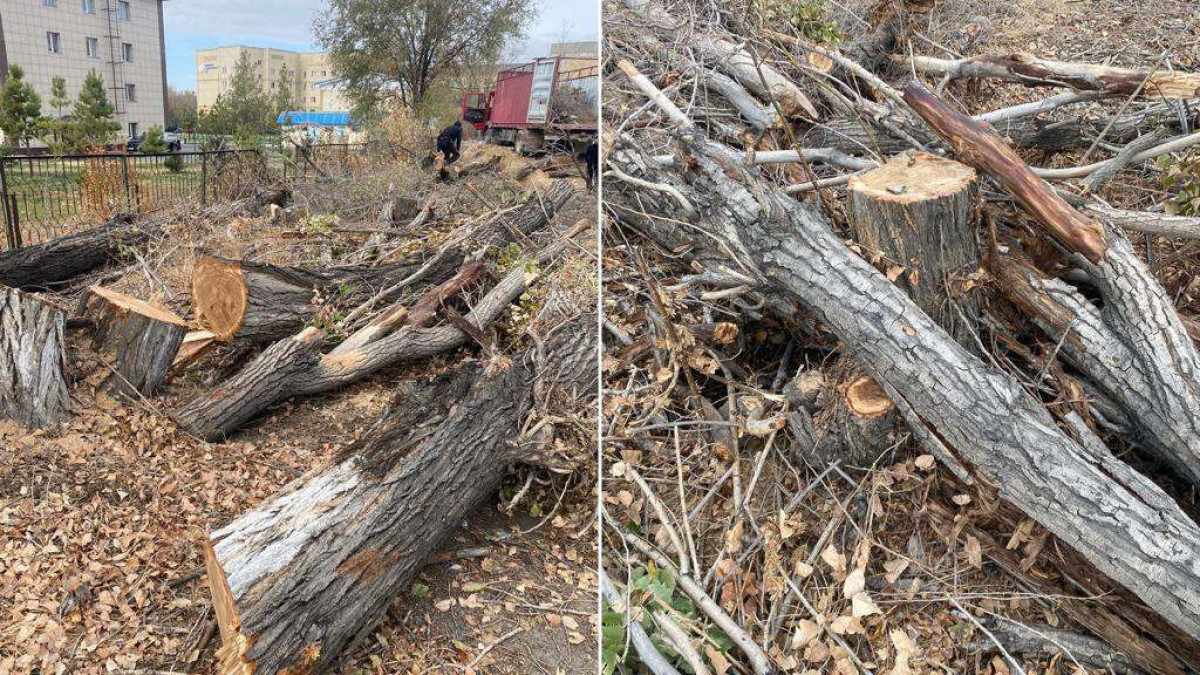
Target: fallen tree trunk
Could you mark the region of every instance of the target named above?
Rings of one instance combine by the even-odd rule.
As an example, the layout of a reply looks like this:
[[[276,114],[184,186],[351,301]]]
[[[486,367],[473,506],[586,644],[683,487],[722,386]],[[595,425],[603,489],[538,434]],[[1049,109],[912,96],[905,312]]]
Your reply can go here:
[[[964,78],[981,78],[1002,80],[1033,87],[1052,86],[1067,87],[1082,91],[1093,91],[1116,97],[1132,97],[1136,95],[1148,100],[1167,99],[1188,99],[1200,97],[1200,73],[1160,69],[1130,69],[1094,64],[1052,61],[1021,53],[990,55],[955,60],[921,56],[892,56],[893,60],[907,68],[910,64],[922,72],[951,79]]]
[[[406,392],[400,404],[351,450],[354,455],[327,471],[311,476],[212,534],[205,546],[206,568],[223,644],[217,655],[221,674],[266,675],[283,672],[320,672],[334,665],[340,655],[370,634],[388,608],[466,516],[494,493],[507,468],[518,458],[511,444],[530,405],[528,373],[519,361],[496,366],[473,386],[474,369],[465,369],[425,387]],[[280,552],[281,542],[294,542]]]
[[[919,115],[952,144],[962,160],[992,174],[1043,227],[1070,251],[1075,262],[1085,270],[1096,285],[1103,303],[1099,309],[1075,293],[1060,293],[1057,301],[1068,304],[1076,329],[1092,347],[1077,354],[1082,360],[1086,352],[1099,357],[1080,361],[1089,365],[1085,371],[1123,408],[1146,441],[1147,448],[1194,484],[1200,486],[1200,421],[1195,414],[1200,408],[1200,354],[1174,307],[1174,303],[1121,232],[1105,226],[1070,207],[1050,186],[1036,176],[987,126],[962,115],[925,90],[910,85],[904,96]]]
[[[679,132],[691,171],[679,177],[659,172],[649,178],[683,192],[701,209],[706,236],[717,238],[727,252],[729,266],[753,271],[767,288],[800,301],[849,347],[858,361],[894,401],[914,434],[961,479],[996,485],[1002,497],[1026,512],[1109,576],[1134,592],[1166,619],[1194,637],[1200,637],[1200,553],[1195,546],[1200,530],[1159,487],[1112,456],[1096,438],[1075,440],[1055,425],[1052,417],[1010,375],[990,368],[963,348],[884,277],[846,247],[820,215],[780,193],[745,165],[737,153],[686,130]],[[676,203],[655,191],[638,190],[639,207],[687,222]],[[640,172],[633,161],[622,162],[620,150],[608,159],[628,172]]]
[[[968,277],[978,271],[980,260],[976,229],[975,171],[959,163],[925,153],[914,153],[897,156],[879,168],[851,179],[848,188],[848,211],[852,230],[865,258],[880,267],[923,310],[962,344],[969,344],[978,303],[962,290]]]
[[[136,220],[126,215],[119,215],[100,227],[83,232],[61,236],[40,244],[0,253],[0,284],[21,288],[45,286],[70,279],[99,267],[119,256],[125,248],[143,245],[162,228],[163,222],[156,219]],[[267,190],[253,197],[216,207],[206,212],[217,213],[225,217],[257,212],[269,204],[285,202],[288,192],[280,190]]]
[[[187,331],[187,323],[169,311],[114,291],[100,287],[91,287],[88,292],[92,295],[91,311],[95,316],[96,330],[93,337],[93,346],[96,351],[111,356],[113,373],[105,380],[105,386],[111,391],[124,396],[149,396],[155,393],[166,379]]]
[[[335,390],[362,379],[386,367],[421,359],[459,347],[469,342],[470,336],[457,326],[444,325],[431,328],[406,327],[377,336],[373,341],[355,345],[353,349],[336,349],[328,355],[321,355],[323,337],[319,330],[311,328],[273,344],[237,375],[208,393],[202,394],[177,412],[174,417],[185,428],[204,439],[213,440],[226,436],[272,405],[290,398]],[[465,320],[479,329],[497,319],[537,276],[519,263],[477,303]],[[576,226],[542,254],[541,261],[548,261],[564,249],[571,238],[585,228]]]
[[[318,301],[336,296],[344,300],[366,295],[410,277],[425,264],[421,259],[411,259],[379,267],[351,266],[317,269],[281,266],[206,256],[195,262],[192,278],[192,300],[197,322],[221,341],[235,340],[252,344],[271,342],[296,333],[317,315]],[[461,255],[447,255],[437,260],[424,279],[432,283],[439,283],[450,277],[462,262]]]
[[[59,424],[69,418],[70,402],[65,376],[66,360],[64,337],[65,315],[62,311],[16,289],[0,289],[0,414],[27,428],[39,428]]]

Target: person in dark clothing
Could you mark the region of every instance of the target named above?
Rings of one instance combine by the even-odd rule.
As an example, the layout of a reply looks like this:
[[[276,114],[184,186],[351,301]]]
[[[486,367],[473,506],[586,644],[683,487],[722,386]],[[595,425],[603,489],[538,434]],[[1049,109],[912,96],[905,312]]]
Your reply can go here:
[[[437,138],[437,150],[444,155],[446,165],[451,164],[459,158],[460,154],[462,135],[462,130],[461,121],[456,120],[453,124],[443,129]]]
[[[589,186],[595,186],[596,175],[598,167],[598,144],[594,139],[586,148],[583,155],[586,165],[587,179]]]

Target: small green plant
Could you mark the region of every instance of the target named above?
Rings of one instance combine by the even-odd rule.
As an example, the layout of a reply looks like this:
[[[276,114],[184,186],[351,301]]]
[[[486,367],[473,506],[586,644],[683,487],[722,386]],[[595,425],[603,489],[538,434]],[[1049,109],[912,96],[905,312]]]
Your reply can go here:
[[[836,44],[845,38],[836,22],[829,19],[830,4],[828,0],[760,0],[761,15],[767,24],[790,26],[807,39],[818,44]]]
[[[708,654],[710,649],[723,654],[732,649],[735,644],[724,632],[716,628],[702,629],[708,622],[691,599],[677,590],[675,578],[667,571],[651,564],[632,568],[629,585],[629,597],[632,613],[660,652],[682,673],[694,673],[691,665],[681,656],[663,630],[658,626],[655,614],[667,616],[691,635],[700,654]],[[615,611],[605,603],[602,615],[602,666],[605,675],[612,675],[621,664],[622,657],[630,658],[625,649],[626,614]]]
[[[1164,206],[1166,211],[1171,214],[1190,216],[1200,216],[1200,153],[1190,151],[1179,158],[1168,155],[1159,158],[1158,163],[1163,170],[1162,183],[1170,195]]]
[[[155,125],[151,127],[146,131],[138,148],[140,154],[165,154],[170,149],[164,138],[163,127]]]
[[[179,173],[183,171],[184,167],[183,157],[178,154],[172,154],[163,162],[163,166],[169,171],[173,173]]]

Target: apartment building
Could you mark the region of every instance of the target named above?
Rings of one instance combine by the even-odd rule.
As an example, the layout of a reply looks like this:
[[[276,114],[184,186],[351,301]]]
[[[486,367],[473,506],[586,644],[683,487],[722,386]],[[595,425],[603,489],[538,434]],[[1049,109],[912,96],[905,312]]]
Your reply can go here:
[[[52,79],[57,76],[65,78],[68,94],[73,98],[78,94],[89,71],[94,70],[103,77],[124,135],[136,136],[152,126],[165,124],[167,94],[162,0],[0,0],[0,82],[6,76],[9,64],[19,64],[42,100],[43,112],[49,116],[55,113],[49,106]]]
[[[328,54],[320,52],[301,53],[278,49],[241,46],[225,46],[196,51],[197,77],[197,106],[200,111],[207,111],[214,105],[218,97],[231,87],[236,65],[243,52],[248,53],[253,74],[267,95],[273,96],[285,65],[290,84],[296,111],[325,112],[343,112],[351,109],[342,92],[340,79],[333,71]]]

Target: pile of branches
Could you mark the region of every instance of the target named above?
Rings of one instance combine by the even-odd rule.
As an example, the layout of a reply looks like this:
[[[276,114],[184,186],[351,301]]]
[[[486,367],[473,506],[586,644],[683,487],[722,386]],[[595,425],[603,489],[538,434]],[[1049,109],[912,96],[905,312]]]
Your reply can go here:
[[[0,255],[0,415],[49,434],[71,418],[78,360],[95,356],[110,373],[103,387],[133,405],[151,403],[184,432],[204,441],[221,443],[284,401],[337,391],[400,366],[437,360],[434,374],[397,382],[393,404],[327,467],[318,467],[216,531],[203,544],[206,573],[221,641],[217,659],[219,673],[319,672],[331,667],[377,627],[391,602],[404,592],[468,514],[493,497],[505,475],[520,464],[566,475],[583,466],[596,442],[586,419],[594,406],[596,346],[594,220],[585,216],[588,198],[565,180],[516,196],[514,205],[497,205],[468,183],[449,185],[399,174],[381,199],[376,190],[371,221],[321,221],[321,238],[331,244],[329,264],[283,265],[192,250],[190,297],[171,306],[116,290],[107,274],[132,256],[155,280],[145,252],[170,240],[177,225],[169,216],[118,217],[101,227]],[[311,235],[317,220],[285,190],[268,189],[233,204],[219,204],[191,217],[236,228],[243,218],[302,239]],[[220,353],[235,353],[233,364],[192,397],[175,396],[171,382]],[[75,303],[60,291],[86,277],[91,281]],[[434,237],[436,221],[449,215],[453,225]],[[330,200],[310,192],[304,204]],[[355,186],[341,183],[331,188],[346,194]]]
[[[994,655],[994,672],[1020,672],[1045,659],[1110,672],[1185,673],[1200,668],[1200,527],[1191,497],[1200,481],[1200,330],[1185,309],[1200,219],[1114,206],[1100,198],[1113,175],[1137,176],[1150,161],[1200,143],[1194,124],[1200,73],[1051,61],[1026,54],[995,54],[953,61],[909,55],[921,48],[909,40],[936,9],[931,1],[881,2],[866,16],[870,28],[835,49],[758,15],[759,4],[626,0],[605,3],[606,390],[605,659],[611,665],[637,661],[653,672],[924,672],[959,671]],[[1047,97],[969,117],[944,98],[961,79],[1015,83]],[[1076,159],[1066,168],[1031,168],[1017,151],[1027,149]],[[1151,266],[1133,240],[1172,254]]]

